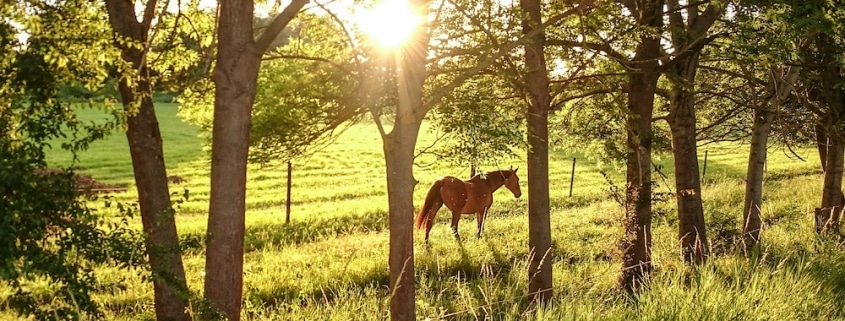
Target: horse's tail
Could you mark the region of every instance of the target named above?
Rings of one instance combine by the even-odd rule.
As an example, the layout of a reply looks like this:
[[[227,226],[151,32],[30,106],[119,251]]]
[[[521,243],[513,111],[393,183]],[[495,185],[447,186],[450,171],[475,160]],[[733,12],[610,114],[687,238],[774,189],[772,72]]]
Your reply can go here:
[[[441,200],[440,189],[443,184],[443,180],[436,180],[428,192],[423,206],[419,212],[415,220],[415,227],[418,229],[422,227],[424,222],[429,218],[429,213],[433,207],[434,203]]]

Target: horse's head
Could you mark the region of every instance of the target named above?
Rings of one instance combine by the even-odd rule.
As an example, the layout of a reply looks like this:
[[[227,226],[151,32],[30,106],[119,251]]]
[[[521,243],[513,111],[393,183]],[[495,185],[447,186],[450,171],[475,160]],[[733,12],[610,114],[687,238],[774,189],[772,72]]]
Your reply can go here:
[[[515,197],[517,198],[521,197],[522,194],[519,183],[519,178],[517,175],[518,166],[515,170],[512,166],[507,172],[508,173],[505,178],[505,187],[512,192]]]

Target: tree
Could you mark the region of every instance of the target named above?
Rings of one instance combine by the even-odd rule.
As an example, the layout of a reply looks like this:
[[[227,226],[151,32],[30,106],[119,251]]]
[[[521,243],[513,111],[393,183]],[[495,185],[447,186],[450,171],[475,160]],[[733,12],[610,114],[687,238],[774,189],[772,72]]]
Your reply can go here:
[[[662,0],[627,0],[621,2],[634,18],[639,32],[633,58],[623,63],[627,69],[628,81],[627,88],[628,92],[627,107],[629,114],[626,120],[627,141],[626,166],[625,215],[623,245],[623,265],[620,286],[627,291],[632,291],[639,287],[652,270],[651,254],[652,184],[651,173],[652,127],[655,94],[657,89],[657,82],[661,74],[659,63],[661,44],[659,31],[663,29],[663,8],[664,4]]]
[[[119,0],[105,0],[110,24],[114,32],[115,44],[121,51],[121,58],[126,65],[118,65],[118,87],[126,114],[126,134],[130,149],[146,243],[147,254],[153,274],[156,317],[160,320],[189,320],[188,308],[188,291],[175,220],[175,212],[171,202],[163,153],[162,141],[152,98],[153,90],[153,81],[147,61],[147,49],[150,45],[150,33],[157,8],[157,0],[146,1],[139,23],[135,3]]]
[[[746,190],[743,211],[743,242],[747,249],[760,243],[760,232],[762,228],[761,209],[762,203],[764,167],[766,163],[768,138],[771,133],[776,114],[793,90],[794,85],[801,70],[801,66],[792,66],[783,68],[772,68],[771,75],[763,105],[753,111],[754,116],[751,132],[748,165],[746,175]]]
[[[749,153],[746,175],[746,189],[743,210],[743,243],[746,248],[751,248],[759,244],[762,227],[761,210],[763,202],[763,186],[764,172],[768,151],[768,143],[777,117],[783,120],[794,118],[785,107],[788,98],[795,95],[795,85],[803,67],[794,59],[807,43],[796,28],[791,28],[777,8],[767,4],[757,5],[747,3],[739,8],[734,29],[742,36],[736,38],[752,41],[739,41],[729,44],[724,52],[736,52],[737,56],[729,55],[737,66],[754,66],[750,68],[741,67],[734,70],[742,71],[738,74],[745,77],[746,88],[764,87],[759,95],[763,99],[750,99],[752,119]],[[758,25],[768,25],[768,28],[759,28]],[[765,31],[765,37],[756,37]],[[757,74],[766,74],[759,78]]]
[[[276,17],[268,28],[256,39],[253,34],[254,1],[250,0],[225,0],[220,2],[218,34],[218,52],[213,78],[215,86],[215,95],[212,137],[211,185],[207,239],[207,253],[205,269],[205,298],[231,320],[239,320],[243,288],[243,257],[244,247],[246,170],[251,120],[251,111],[255,97],[257,80],[261,58],[276,37],[298,13],[309,0],[294,0]]]
[[[845,123],[845,90],[840,86],[845,80],[842,71],[842,59],[843,46],[838,36],[826,30],[817,33],[810,39],[813,53],[804,58],[807,62],[817,67],[816,71],[821,81],[819,94],[822,108],[817,125],[818,131],[819,152],[823,157],[824,180],[821,206],[815,210],[816,224],[816,231],[822,234],[829,233],[838,233],[840,216],[843,209],[842,183],[843,169],[845,165]]]
[[[610,101],[611,111],[617,101],[625,107],[601,118],[621,121],[624,125],[619,127],[627,134],[621,147],[606,138],[615,136],[612,127],[597,132],[602,141],[597,149],[605,155],[616,156],[625,160],[626,170],[625,197],[617,196],[625,208],[624,233],[621,241],[622,257],[622,271],[619,281],[620,287],[627,291],[633,291],[640,287],[652,270],[651,253],[652,186],[651,171],[651,151],[660,138],[653,135],[654,107],[657,84],[662,72],[659,61],[661,57],[661,36],[663,32],[663,14],[664,0],[630,0],[617,3],[603,3],[597,10],[605,15],[595,15],[583,22],[583,34],[577,37],[554,39],[549,42],[556,46],[567,46],[588,49],[593,52],[580,61],[599,60],[595,63],[580,64],[576,70],[597,66],[597,72],[577,77],[563,84],[586,84],[584,91],[561,100],[556,106],[562,109],[567,101],[603,94],[612,94],[600,101]],[[600,54],[624,68],[621,72],[607,66],[596,57]],[[607,33],[607,28],[627,31],[623,33]],[[621,83],[624,96],[613,85]],[[624,80],[616,79],[624,75]]]
[[[703,8],[698,5],[681,4],[676,0],[668,0],[667,4],[669,9],[668,30],[671,36],[671,43],[673,51],[672,59],[663,65],[670,84],[668,121],[672,138],[672,147],[675,170],[675,177],[679,232],[678,236],[681,247],[682,256],[685,261],[700,264],[705,262],[709,253],[701,194],[701,183],[698,165],[697,143],[697,126],[695,94],[695,86],[700,54],[705,45],[716,37],[707,35],[716,20],[721,16],[725,9],[725,3],[710,2]]]
[[[778,12],[807,42],[798,48],[803,67],[799,85],[806,94],[801,97],[802,107],[814,114],[815,137],[824,173],[821,206],[815,210],[815,223],[817,233],[838,232],[839,218],[845,199],[842,192],[842,173],[845,166],[845,129],[845,90],[840,86],[845,80],[843,73],[842,53],[845,43],[842,32],[845,21],[842,14],[842,9],[832,4],[822,1],[801,2],[783,1],[781,7],[785,6],[789,9]]]
[[[386,167],[387,186],[389,213],[389,258],[390,316],[391,320],[415,320],[415,300],[413,240],[413,192],[416,182],[413,176],[413,166],[415,146],[422,121],[426,113],[432,107],[426,107],[423,103],[423,90],[426,77],[426,57],[429,39],[428,27],[423,23],[417,23],[407,43],[396,51],[397,81],[397,102],[393,126],[390,132],[386,131],[378,115],[373,115],[382,138]],[[418,17],[428,17],[428,0],[416,0],[408,2],[412,12]]]
[[[545,33],[540,31],[527,39],[524,46],[525,76],[526,89],[529,93],[529,105],[526,111],[528,151],[528,165],[529,245],[530,260],[529,265],[529,293],[540,302],[548,303],[552,296],[551,239],[550,220],[548,150],[549,143],[548,118],[551,100],[545,54]],[[523,33],[528,34],[542,24],[540,0],[520,0],[520,6],[525,16],[522,23]]]

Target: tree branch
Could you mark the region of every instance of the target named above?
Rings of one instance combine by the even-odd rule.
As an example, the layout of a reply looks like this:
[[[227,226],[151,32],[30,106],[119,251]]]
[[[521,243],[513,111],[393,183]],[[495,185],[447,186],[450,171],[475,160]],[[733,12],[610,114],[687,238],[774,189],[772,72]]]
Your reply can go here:
[[[550,107],[550,112],[554,112],[561,109],[565,103],[575,100],[589,97],[601,94],[605,94],[612,93],[620,91],[607,88],[601,88],[603,89],[598,89],[590,91],[584,92],[580,94],[572,96],[568,96],[558,101]]]
[[[620,61],[625,61],[629,59],[611,47],[607,44],[603,44],[591,42],[581,41],[576,41],[557,39],[546,39],[546,45],[551,46],[557,46],[576,47],[585,48],[605,53],[609,57],[615,60]]]
[[[148,0],[146,3],[143,15],[143,19],[141,23],[142,28],[146,33],[150,29],[152,21],[155,16],[155,12],[157,4],[157,0]],[[165,5],[169,5],[169,2]]]
[[[596,0],[584,0],[576,7],[554,16],[549,19],[537,28],[532,30],[515,41],[505,44],[497,51],[483,60],[474,67],[468,70],[454,79],[448,84],[433,93],[431,98],[423,104],[423,113],[429,110],[452,91],[474,75],[494,64],[496,60],[505,56],[512,50],[524,43],[529,39],[544,31],[548,27],[555,24],[572,15],[588,11],[592,9]]]
[[[339,70],[345,74],[349,75],[353,75],[352,71],[339,64],[332,61],[326,58],[320,57],[315,57],[302,55],[280,54],[269,54],[271,55],[266,55],[261,59],[264,60],[289,59],[294,59],[312,61],[322,62],[330,65]]]
[[[263,53],[267,51],[274,40],[279,34],[290,22],[298,13],[303,6],[309,2],[309,0],[292,0],[292,2],[284,9],[282,13],[278,14],[264,32],[259,37],[256,41],[256,47],[259,53]]]
[[[763,86],[767,85],[767,82],[755,77],[750,77],[746,75],[733,71],[712,66],[706,65],[699,65],[699,68],[716,72],[731,76],[736,78],[743,79],[756,85]]]

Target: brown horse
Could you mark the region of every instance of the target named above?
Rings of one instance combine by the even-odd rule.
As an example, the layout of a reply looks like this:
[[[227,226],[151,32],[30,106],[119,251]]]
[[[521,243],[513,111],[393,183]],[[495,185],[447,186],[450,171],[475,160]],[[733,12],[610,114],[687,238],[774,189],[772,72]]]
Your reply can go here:
[[[418,230],[425,223],[426,231],[424,240],[427,244],[435,215],[444,203],[452,213],[451,228],[456,239],[461,240],[458,231],[458,224],[461,214],[476,214],[478,226],[477,238],[481,236],[485,219],[493,200],[493,193],[503,185],[512,192],[517,199],[522,195],[519,184],[519,179],[516,173],[517,169],[511,168],[507,170],[499,170],[477,175],[467,181],[463,181],[455,177],[447,176],[435,181],[428,193],[423,206],[416,217],[415,224]]]

